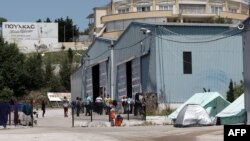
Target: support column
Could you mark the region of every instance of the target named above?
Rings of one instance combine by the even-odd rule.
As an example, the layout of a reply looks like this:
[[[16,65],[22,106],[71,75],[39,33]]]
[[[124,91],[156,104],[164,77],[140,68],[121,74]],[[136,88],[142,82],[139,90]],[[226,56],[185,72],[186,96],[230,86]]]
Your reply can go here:
[[[206,0],[206,7],[205,11],[206,15],[207,13],[211,13],[210,8],[210,1],[208,0]]]
[[[250,22],[246,22],[245,28],[246,30],[247,31],[243,33],[243,69],[244,85],[244,95],[245,109],[247,113],[247,122],[246,120],[247,125],[250,125],[250,65],[249,61],[250,57],[250,48],[249,44],[250,42],[249,38],[248,38],[250,34],[248,25],[249,23]]]
[[[130,12],[134,12],[134,9],[133,11],[134,7],[134,0],[130,0]]]
[[[176,0],[175,7],[175,14],[180,14],[179,7],[179,1],[181,0]]]
[[[225,1],[225,7],[224,11],[228,12],[228,1]]]
[[[239,8],[237,11],[237,13],[242,13],[242,3],[240,3]]]
[[[114,45],[113,41],[111,41],[111,45],[110,48],[111,52],[111,56],[109,57],[111,57],[110,62],[111,60],[111,98],[114,99],[115,99],[114,90],[114,47],[113,43]]]
[[[156,0],[151,0],[152,2],[152,11],[155,11],[156,9]]]
[[[111,2],[111,8],[112,14],[115,14],[115,2],[114,4],[113,0]]]

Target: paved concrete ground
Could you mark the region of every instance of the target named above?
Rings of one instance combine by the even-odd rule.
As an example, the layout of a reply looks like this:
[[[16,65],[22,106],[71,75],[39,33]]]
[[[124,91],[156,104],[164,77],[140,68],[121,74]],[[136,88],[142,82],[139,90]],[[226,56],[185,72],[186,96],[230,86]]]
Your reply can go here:
[[[51,109],[47,110],[44,118],[40,117],[38,119],[38,124],[32,128],[31,127],[19,126],[16,127],[10,126],[6,129],[0,129],[0,141],[58,141],[56,140],[63,141],[129,141],[127,140],[136,141],[223,141],[223,127],[221,126],[200,127],[184,128],[176,128],[171,125],[163,126],[164,125],[152,126],[135,126],[132,125],[123,127],[103,127],[97,126],[85,127],[75,126],[77,127],[72,128],[72,121],[71,117],[67,118],[63,118],[63,109]],[[99,121],[94,121],[98,126],[98,122],[107,123],[105,118],[103,115],[103,119],[99,119]],[[77,119],[78,120],[75,121],[79,123],[83,121]],[[82,116],[82,118],[89,122],[89,121]],[[136,123],[136,120],[130,120],[132,121]],[[130,122],[125,120],[124,120],[124,122]]]

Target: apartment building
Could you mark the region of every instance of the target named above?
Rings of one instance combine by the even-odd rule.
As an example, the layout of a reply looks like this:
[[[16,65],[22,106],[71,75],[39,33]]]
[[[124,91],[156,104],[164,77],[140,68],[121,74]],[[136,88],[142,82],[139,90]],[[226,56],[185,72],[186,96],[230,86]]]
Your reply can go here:
[[[127,28],[130,23],[134,21],[138,22],[157,23],[177,22],[182,23],[212,23],[216,21],[219,17],[225,19],[229,19],[233,23],[237,23],[242,21],[246,19],[249,15],[249,4],[247,0],[110,0],[112,1],[103,7],[98,7],[94,8],[94,13],[87,17],[90,19],[90,28],[93,34],[97,36],[101,36],[115,39]]]

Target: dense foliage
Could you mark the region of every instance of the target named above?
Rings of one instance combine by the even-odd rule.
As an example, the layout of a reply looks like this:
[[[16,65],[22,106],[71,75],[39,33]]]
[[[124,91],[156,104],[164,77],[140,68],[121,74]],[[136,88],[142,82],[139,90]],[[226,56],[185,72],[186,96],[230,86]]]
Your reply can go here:
[[[13,95],[20,97],[26,95],[32,91],[43,89],[47,89],[48,91],[59,92],[70,92],[70,74],[72,73],[72,69],[73,51],[71,50],[67,51],[63,57],[63,61],[59,63],[60,68],[60,72],[55,72],[55,67],[53,67],[51,53],[45,54],[45,56],[40,56],[42,55],[38,53],[28,54],[30,55],[25,55],[19,52],[18,48],[15,44],[11,44],[4,42],[1,38],[0,43],[0,100],[9,99]]]

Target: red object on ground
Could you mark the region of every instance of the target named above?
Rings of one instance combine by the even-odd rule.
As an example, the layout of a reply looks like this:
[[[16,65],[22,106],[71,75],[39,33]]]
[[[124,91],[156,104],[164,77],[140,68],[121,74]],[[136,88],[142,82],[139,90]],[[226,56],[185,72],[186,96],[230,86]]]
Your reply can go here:
[[[123,119],[121,118],[116,118],[115,121],[115,126],[121,126]]]

